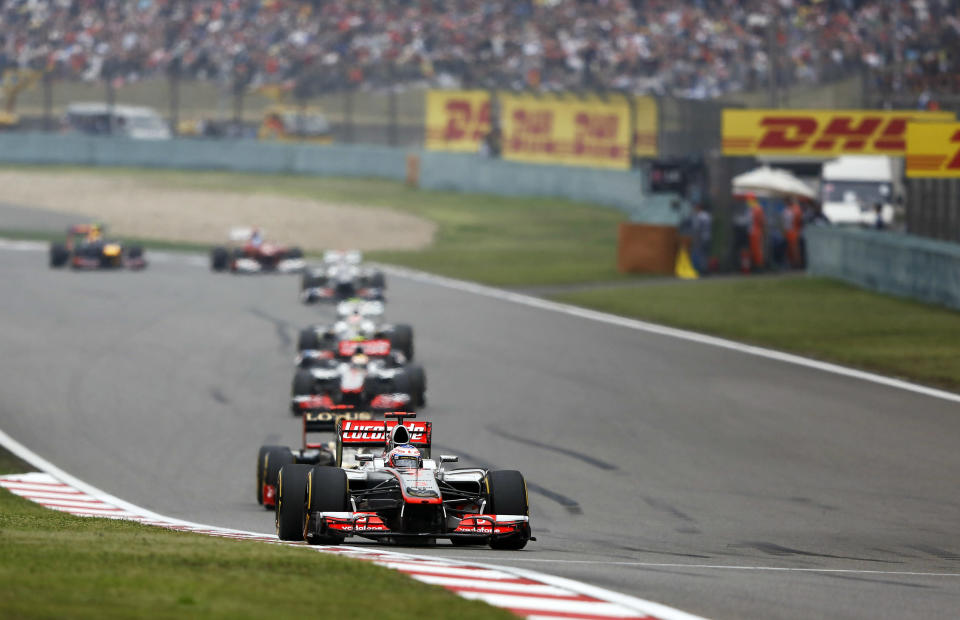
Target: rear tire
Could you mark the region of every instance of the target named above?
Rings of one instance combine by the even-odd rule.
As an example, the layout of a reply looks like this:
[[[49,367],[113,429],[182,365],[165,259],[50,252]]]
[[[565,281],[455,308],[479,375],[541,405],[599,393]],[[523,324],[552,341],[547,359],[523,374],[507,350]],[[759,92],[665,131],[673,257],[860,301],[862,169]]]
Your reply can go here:
[[[49,253],[49,264],[51,268],[56,268],[63,267],[69,261],[69,252],[64,243],[51,243]]]
[[[292,389],[292,396],[299,396],[310,395],[315,393],[315,385],[316,381],[308,369],[297,369],[293,380]]]
[[[511,470],[490,471],[485,479],[488,491],[488,513],[493,514],[516,515],[529,515],[528,496],[524,478],[519,471]],[[517,534],[504,537],[491,537],[488,544],[492,549],[501,550],[518,550],[524,548],[528,539],[524,534]]]
[[[308,515],[317,511],[324,512],[350,512],[349,488],[346,474],[342,469],[331,467],[314,467],[309,477],[309,482],[307,510]],[[337,536],[320,536],[315,535],[307,537],[307,543],[312,544],[339,544],[343,541],[343,537]]]
[[[370,285],[374,288],[378,288],[382,290],[386,288],[385,277],[382,271],[376,271],[371,274],[370,279]]]
[[[274,451],[285,450],[289,452],[286,447],[278,446],[260,446],[257,457],[256,484],[256,495],[258,504],[263,505],[263,487],[266,476],[267,462],[267,454]]]
[[[394,325],[393,331],[389,333],[389,339],[391,344],[391,348],[401,351],[408,361],[412,361],[414,357],[413,330],[410,325],[402,324]]]
[[[219,272],[227,270],[229,266],[229,253],[225,247],[214,247],[211,252],[211,267],[212,271]]]
[[[295,463],[295,459],[289,448],[278,446],[272,446],[267,449],[263,458],[263,483],[273,486],[277,486],[278,475],[283,466]]]
[[[425,372],[422,366],[418,364],[411,364],[404,369],[403,373],[407,378],[411,397],[415,406],[420,407],[425,406],[426,400],[425,396],[426,388],[426,383]]]
[[[304,528],[306,512],[307,484],[309,472],[314,468],[310,465],[292,464],[283,466],[278,475],[276,525],[277,535],[280,540],[287,541],[304,541]]]
[[[307,328],[300,331],[298,339],[298,351],[309,350],[317,350],[322,349],[319,336],[313,328]]]

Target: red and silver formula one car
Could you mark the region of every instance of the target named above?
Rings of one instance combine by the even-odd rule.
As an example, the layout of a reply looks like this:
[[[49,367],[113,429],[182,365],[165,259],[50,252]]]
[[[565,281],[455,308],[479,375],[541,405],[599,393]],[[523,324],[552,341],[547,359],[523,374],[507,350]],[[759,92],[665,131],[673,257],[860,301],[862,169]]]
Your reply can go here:
[[[213,271],[230,271],[236,273],[259,273],[266,272],[289,273],[301,273],[306,266],[301,248],[289,247],[264,241],[262,233],[258,228],[237,228],[230,231],[231,245],[215,247],[211,252],[211,267]]]
[[[105,228],[102,224],[74,225],[68,229],[65,241],[51,243],[49,255],[50,267],[57,268],[68,265],[74,269],[88,270],[97,269],[114,269],[125,268],[137,271],[146,267],[143,248],[135,245],[126,247],[119,241],[103,239]]]
[[[402,419],[413,417],[413,413],[394,412],[385,414],[385,421],[341,420],[337,422],[336,467],[319,467],[307,464],[283,465],[278,474],[276,524],[280,540],[305,540],[311,544],[338,544],[352,536],[398,543],[430,543],[438,539],[448,539],[456,545],[487,544],[495,549],[521,549],[532,539],[526,485],[521,472],[510,470],[489,471],[477,468],[444,469],[444,464],[458,461],[456,456],[440,455],[439,462],[430,455],[432,426],[430,422]]]

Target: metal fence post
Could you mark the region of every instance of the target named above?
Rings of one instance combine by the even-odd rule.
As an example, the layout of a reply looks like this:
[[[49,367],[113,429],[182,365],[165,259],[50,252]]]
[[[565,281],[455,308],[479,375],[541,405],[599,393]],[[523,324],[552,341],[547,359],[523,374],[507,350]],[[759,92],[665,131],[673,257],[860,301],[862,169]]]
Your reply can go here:
[[[44,130],[48,132],[53,131],[52,106],[52,75],[50,71],[44,71],[43,76],[43,122]]]

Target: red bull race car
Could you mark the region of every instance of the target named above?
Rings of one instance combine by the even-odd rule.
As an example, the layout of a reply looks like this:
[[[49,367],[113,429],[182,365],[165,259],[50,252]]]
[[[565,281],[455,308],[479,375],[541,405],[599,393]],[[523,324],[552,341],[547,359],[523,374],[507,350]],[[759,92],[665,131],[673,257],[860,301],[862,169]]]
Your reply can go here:
[[[521,549],[532,539],[526,485],[522,473],[512,470],[486,470],[478,468],[446,469],[445,465],[459,460],[452,455],[431,456],[431,422],[411,420],[415,414],[407,412],[384,413],[384,421],[338,420],[336,426],[335,467],[297,463],[285,465],[277,473],[276,526],[279,539],[317,544],[337,545],[352,537],[403,544],[430,544],[439,539],[447,539],[456,545],[484,544],[496,549]]]
[[[108,240],[103,237],[106,228],[101,224],[74,225],[68,229],[65,241],[51,243],[49,253],[49,264],[53,269],[67,266],[79,270],[110,269],[122,269],[141,270],[147,266],[142,247],[137,245],[125,246],[122,242],[115,240]]]

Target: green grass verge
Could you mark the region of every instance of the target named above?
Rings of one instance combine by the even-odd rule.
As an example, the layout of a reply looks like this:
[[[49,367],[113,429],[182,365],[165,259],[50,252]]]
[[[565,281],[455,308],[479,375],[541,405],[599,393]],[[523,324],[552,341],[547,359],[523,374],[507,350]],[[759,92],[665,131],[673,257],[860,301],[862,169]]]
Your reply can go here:
[[[3,448],[0,448],[0,475],[35,471],[35,468],[26,463]]]
[[[617,224],[625,219],[625,214],[615,209],[551,198],[515,198],[421,190],[408,187],[402,183],[376,179],[352,179],[283,175],[100,168],[54,168],[66,174],[75,173],[134,177],[149,185],[222,191],[288,195],[345,204],[391,208],[423,217],[437,223],[439,227],[434,246],[420,251],[381,251],[367,253],[371,259],[500,286],[546,285],[623,279],[628,277],[616,271]]]
[[[609,312],[802,354],[956,390],[960,388],[960,312],[872,293],[841,283],[824,279],[795,277],[791,278],[661,284],[560,294],[556,299]]]
[[[416,582],[400,573],[365,562],[257,542],[228,540],[179,532],[123,521],[77,517],[46,509],[0,489],[0,618],[245,618],[368,617],[391,619],[452,617],[468,619],[514,618],[510,613],[476,601],[467,601],[441,588]]]

